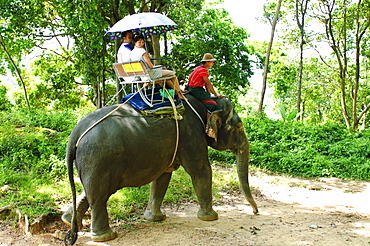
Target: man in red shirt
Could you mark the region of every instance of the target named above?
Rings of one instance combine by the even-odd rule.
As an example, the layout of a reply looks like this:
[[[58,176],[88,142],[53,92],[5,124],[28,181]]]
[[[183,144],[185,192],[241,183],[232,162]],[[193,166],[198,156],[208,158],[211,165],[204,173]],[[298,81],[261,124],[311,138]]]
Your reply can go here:
[[[206,107],[209,112],[212,112],[218,110],[218,106],[215,100],[211,99],[210,92],[214,95],[221,99],[222,95],[218,95],[209,79],[208,68],[211,68],[216,60],[210,53],[206,53],[203,57],[202,61],[203,65],[198,67],[193,71],[189,77],[188,89],[188,93],[196,98],[202,102]]]

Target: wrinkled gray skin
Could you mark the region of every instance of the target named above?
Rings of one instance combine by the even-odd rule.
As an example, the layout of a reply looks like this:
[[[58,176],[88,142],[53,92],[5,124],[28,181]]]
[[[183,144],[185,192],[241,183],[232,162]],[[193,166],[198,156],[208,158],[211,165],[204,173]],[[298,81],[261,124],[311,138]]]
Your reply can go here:
[[[124,187],[139,187],[151,182],[151,192],[148,204],[144,216],[151,221],[159,221],[167,218],[160,208],[172,174],[168,167],[171,163],[175,151],[176,141],[176,124],[174,119],[143,116],[126,103],[118,110],[90,130],[81,140],[76,149],[76,142],[86,129],[108,113],[115,109],[117,105],[99,109],[91,113],[78,123],[71,134],[68,144],[66,157],[73,196],[73,200],[76,205],[76,210],[72,205],[62,217],[65,222],[72,222],[72,229],[66,237],[66,244],[73,245],[77,238],[77,230],[82,224],[82,216],[90,206],[92,219],[91,225],[92,237],[93,241],[106,241],[116,238],[116,232],[109,227],[106,203],[110,196],[118,190]],[[202,122],[184,101],[186,109],[183,119],[179,121],[179,139],[177,152],[174,164],[175,169],[182,165],[191,178],[200,206],[197,217],[203,220],[215,220],[219,217],[212,207],[212,173],[207,150],[208,145],[217,150],[231,150],[236,153],[239,179],[241,186],[246,198],[253,208],[253,213],[258,213],[257,206],[251,194],[248,180],[249,144],[242,122],[234,110],[233,105],[226,99],[216,99],[221,111],[214,112],[210,117],[206,131]],[[76,167],[85,192],[76,200],[75,189],[73,179],[73,161]],[[188,94],[189,103],[198,111],[204,123],[206,121],[206,108],[196,99]],[[76,216],[71,220],[74,209]]]

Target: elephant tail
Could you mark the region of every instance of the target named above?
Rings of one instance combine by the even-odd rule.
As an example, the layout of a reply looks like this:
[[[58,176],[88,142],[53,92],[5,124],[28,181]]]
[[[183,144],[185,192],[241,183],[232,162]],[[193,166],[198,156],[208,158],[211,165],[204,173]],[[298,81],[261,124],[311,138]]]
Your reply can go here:
[[[73,213],[71,223],[71,228],[65,236],[64,241],[65,245],[72,245],[76,242],[78,235],[77,213],[76,208],[76,189],[74,179],[74,175],[73,165],[76,155],[76,150],[75,146],[69,143],[67,147],[67,152],[66,159],[68,171],[68,175],[72,193],[72,199]]]

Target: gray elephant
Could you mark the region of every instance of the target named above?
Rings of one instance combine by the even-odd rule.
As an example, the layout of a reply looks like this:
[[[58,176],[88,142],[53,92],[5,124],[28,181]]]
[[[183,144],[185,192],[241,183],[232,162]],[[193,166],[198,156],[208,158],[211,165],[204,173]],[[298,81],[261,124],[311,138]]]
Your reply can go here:
[[[188,94],[183,119],[178,121],[168,118],[145,116],[127,104],[117,108],[117,105],[99,109],[91,113],[79,122],[72,132],[68,143],[66,157],[73,198],[73,204],[61,218],[66,222],[72,224],[72,228],[67,234],[65,240],[66,244],[73,245],[77,239],[77,231],[82,225],[82,217],[88,208],[91,207],[91,229],[93,241],[107,241],[115,238],[117,234],[109,225],[106,203],[110,196],[123,187],[139,187],[151,182],[149,201],[144,216],[148,221],[159,221],[165,219],[165,215],[160,209],[165,194],[173,171],[182,165],[191,178],[200,207],[197,215],[200,220],[218,220],[218,214],[212,209],[212,174],[211,165],[208,158],[208,145],[217,150],[231,150],[236,154],[237,162],[237,168],[240,184],[247,200],[253,208],[253,213],[258,213],[257,206],[251,194],[248,179],[249,151],[249,143],[241,120],[235,111],[233,106],[226,98],[216,99],[220,109],[210,115],[206,128],[207,116],[206,109],[200,101]],[[85,192],[77,198],[73,176],[73,164],[74,162]],[[118,110],[87,131],[87,129],[114,109]]]

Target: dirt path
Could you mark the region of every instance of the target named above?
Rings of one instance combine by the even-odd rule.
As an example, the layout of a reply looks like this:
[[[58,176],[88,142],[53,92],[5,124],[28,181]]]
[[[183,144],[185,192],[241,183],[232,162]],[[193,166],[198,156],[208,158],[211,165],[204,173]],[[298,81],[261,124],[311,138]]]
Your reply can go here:
[[[223,194],[223,202],[213,208],[219,213],[219,220],[207,222],[196,219],[196,213],[199,207],[195,204],[186,204],[179,207],[164,207],[167,217],[166,221],[159,223],[144,222],[139,219],[133,224],[112,223],[112,227],[118,231],[118,237],[114,240],[103,243],[95,243],[90,240],[88,230],[80,235],[76,245],[107,245],[111,246],[132,245],[138,245],[142,246],[157,245],[169,246],[178,245],[267,245],[271,246],[302,245],[338,246],[345,245],[370,245],[370,182],[346,181],[335,179],[329,179],[309,180],[267,175],[263,173],[253,173],[250,182],[255,189],[254,195],[260,211],[260,215],[253,215],[251,208],[240,194]],[[29,236],[20,234],[5,226],[0,228],[0,246],[19,245],[63,245],[62,241],[55,238],[51,233]],[[58,232],[69,229],[57,222],[49,231]]]

